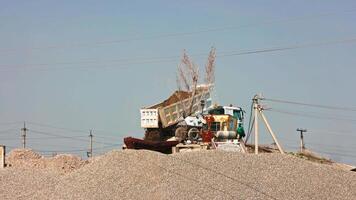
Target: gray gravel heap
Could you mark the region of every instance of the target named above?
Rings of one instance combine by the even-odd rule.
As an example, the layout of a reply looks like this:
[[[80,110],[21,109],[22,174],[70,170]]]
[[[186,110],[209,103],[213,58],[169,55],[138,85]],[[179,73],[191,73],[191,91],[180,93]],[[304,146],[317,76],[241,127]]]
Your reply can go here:
[[[39,169],[52,170],[61,173],[68,173],[83,166],[90,161],[83,161],[80,157],[69,154],[60,154],[53,157],[46,158],[37,153],[30,149],[13,149],[6,158],[6,163],[7,167],[22,169]]]
[[[18,172],[11,169],[0,170],[0,193],[5,194],[3,199],[21,199],[20,196],[24,199],[166,199],[356,199],[356,173],[342,170],[326,165],[309,162],[289,155],[273,154],[263,154],[257,155],[228,152],[212,151],[189,152],[172,155],[167,155],[149,151],[124,150],[126,151],[113,151],[93,160],[88,164],[70,173],[63,175],[46,173],[41,171]],[[19,182],[23,183],[18,190],[13,188],[18,187]],[[26,187],[33,189],[33,191],[29,189],[21,190]],[[33,183],[28,179],[34,179]]]

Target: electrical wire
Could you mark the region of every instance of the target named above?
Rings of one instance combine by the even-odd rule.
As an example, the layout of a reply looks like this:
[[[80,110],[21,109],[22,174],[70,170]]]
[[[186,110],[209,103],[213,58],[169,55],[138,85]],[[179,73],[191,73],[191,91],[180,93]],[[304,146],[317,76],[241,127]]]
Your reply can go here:
[[[86,149],[80,149],[64,150],[47,150],[35,149],[33,150],[39,152],[44,153],[51,153],[66,152],[70,153],[71,152],[87,152],[88,150],[88,148],[84,148]],[[93,148],[93,152],[95,150],[98,150],[106,148],[110,148],[116,146],[120,146],[120,144],[115,144],[111,145],[108,145],[103,147]]]
[[[31,124],[37,126],[43,127],[56,129],[61,130],[65,130],[65,131],[81,133],[86,133],[86,135],[91,131],[96,133],[95,137],[105,137],[109,138],[122,137],[124,136],[120,135],[115,134],[115,136],[97,135],[100,134],[114,134],[114,131],[96,130],[92,129],[88,129],[88,131],[87,131],[83,129],[74,129],[57,126],[42,123],[34,122],[27,122],[26,120],[26,123]]]
[[[356,158],[356,156],[352,154],[337,153],[328,151],[318,150],[316,151],[315,152],[327,154],[333,156],[339,156],[343,157]]]
[[[137,41],[157,39],[168,38],[172,38],[184,36],[194,35],[204,33],[224,31],[238,29],[251,27],[271,24],[303,20],[310,19],[318,17],[323,17],[337,14],[342,13],[352,13],[356,11],[356,9],[349,9],[347,10],[321,13],[319,14],[312,14],[301,16],[282,19],[272,20],[265,20],[261,22],[242,25],[229,26],[212,28],[204,29],[195,31],[185,32],[174,33],[160,34],[148,36],[144,36],[132,38],[123,39],[115,40],[99,41],[88,43],[81,43],[66,45],[53,45],[45,47],[37,47],[26,49],[27,50],[37,51],[40,50],[63,49],[70,48],[80,48],[95,47],[103,45],[108,45],[117,44],[125,42]],[[0,49],[0,53],[11,52],[15,51],[15,49]]]
[[[1,122],[0,125],[10,125],[24,123],[20,121],[16,121],[18,122]]]
[[[254,54],[266,53],[298,49],[303,48],[317,47],[321,46],[337,44],[348,43],[348,44],[356,42],[356,36],[349,38],[330,41],[319,42],[313,43],[308,43],[297,45],[293,45],[281,47],[275,47],[259,49],[255,50],[237,51],[228,51],[221,54],[217,54],[217,57],[221,58],[226,57]],[[63,67],[39,68],[27,67],[26,68],[27,64],[20,66],[13,68],[9,68],[1,70],[0,71],[7,72],[5,71],[22,70],[41,71],[70,69],[68,70],[79,69],[87,69],[94,68],[92,69],[98,68],[102,69],[107,68],[127,68],[128,65],[158,63],[171,62],[175,62],[179,61],[179,57],[177,56],[173,59],[163,59],[166,57],[161,57],[163,58],[151,61],[134,61],[126,63],[121,63],[118,65],[106,66],[102,66],[108,61],[103,61],[103,63],[96,65],[92,66],[72,67]],[[72,65],[79,64],[83,61],[79,61],[77,62],[67,62],[66,65],[70,64]],[[48,63],[40,65],[51,66],[52,64]],[[34,66],[37,64],[28,64],[30,66]],[[59,65],[59,63],[52,63],[55,65]],[[273,101],[273,99],[267,99],[265,100]],[[203,54],[197,54],[197,56],[201,56]],[[353,109],[356,111],[356,108]],[[172,57],[174,56],[169,56]]]
[[[89,129],[88,131],[75,129],[66,128],[50,125],[41,123],[33,122],[26,121],[27,124],[31,124],[36,126],[50,128],[62,130],[73,132],[83,133],[87,133],[85,134],[89,133]]]
[[[298,102],[285,100],[277,99],[265,98],[262,100],[268,101],[280,103],[289,104],[304,106],[306,106],[320,108],[333,110],[348,111],[356,111],[356,107],[344,107],[334,106],[326,105],[314,104]]]
[[[327,129],[329,130],[319,129],[315,129],[313,128],[312,132],[314,133],[318,133],[325,134],[323,133],[338,135],[342,135],[346,136],[351,135],[356,135],[356,132],[352,131],[338,130],[333,130]]]
[[[59,137],[66,138],[79,141],[83,141],[88,142],[88,140],[82,139],[75,137],[71,136],[67,136],[63,135],[55,134],[47,132],[40,131],[29,129],[30,132],[38,134],[46,135],[55,136]],[[96,141],[93,141],[93,143],[105,144],[112,145],[116,145],[112,143],[102,142]]]
[[[308,114],[306,113],[302,113],[287,111],[279,109],[276,109],[274,108],[267,111],[271,112],[275,112],[290,115],[304,117],[317,119],[322,120],[336,120],[345,122],[354,123],[356,122],[356,119],[339,118],[335,117],[321,116]]]
[[[120,60],[108,60],[89,62],[91,61],[78,61],[58,63],[48,63],[34,64],[12,65],[6,65],[0,66],[0,68],[4,68],[0,71],[23,70],[33,70],[40,71],[57,70],[61,70],[84,69],[94,69],[98,68],[102,69],[113,68],[120,68],[124,69],[131,65],[144,64],[151,64],[160,63],[175,62],[179,61],[179,57],[178,56],[174,56],[176,58],[167,59],[167,57],[163,57],[156,59],[149,60],[145,59],[144,60],[134,59],[128,62],[120,62]],[[82,64],[84,63],[87,65],[78,67],[79,66],[62,66],[65,65],[78,65]],[[58,67],[54,67],[48,68],[48,66],[60,66]],[[114,65],[106,65],[108,64],[116,64]]]
[[[0,134],[5,134],[14,133],[9,131],[15,131],[18,129],[11,128],[13,129],[1,130],[0,129]]]
[[[250,108],[250,113],[248,127],[248,132],[246,136],[245,143],[248,143],[248,141],[250,137],[252,129],[252,121],[253,105],[254,104],[252,101]]]

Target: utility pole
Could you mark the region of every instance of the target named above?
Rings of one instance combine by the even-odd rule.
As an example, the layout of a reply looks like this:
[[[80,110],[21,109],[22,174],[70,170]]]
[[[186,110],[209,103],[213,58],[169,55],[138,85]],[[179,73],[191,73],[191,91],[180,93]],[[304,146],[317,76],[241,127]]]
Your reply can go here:
[[[255,95],[253,99],[254,117],[253,124],[254,122],[254,126],[255,144],[255,154],[258,154],[258,147],[259,143],[258,139],[259,134],[258,117],[259,116],[261,116],[262,120],[271,136],[278,148],[281,154],[284,154],[284,152],[281,146],[278,141],[276,136],[274,133],[263,112],[264,110],[263,106],[261,106],[259,101],[264,99],[259,95]]]
[[[305,129],[298,128],[297,131],[301,132],[300,133],[300,140],[301,138],[300,145],[300,152],[303,153],[303,151],[305,148],[304,140],[303,133],[308,131]]]
[[[23,148],[26,148],[26,134],[28,130],[26,127],[26,125],[24,121],[24,125],[22,129],[21,128],[22,134],[22,144]]]
[[[93,137],[92,130],[90,130],[89,139],[90,137],[90,145],[88,153],[87,151],[87,156],[90,157],[92,157],[93,153]]]
[[[256,95],[253,99],[254,116],[254,132],[255,138],[254,136],[255,142],[255,154],[258,154],[258,144],[259,146],[258,141],[258,105],[259,107],[258,98],[260,98]]]

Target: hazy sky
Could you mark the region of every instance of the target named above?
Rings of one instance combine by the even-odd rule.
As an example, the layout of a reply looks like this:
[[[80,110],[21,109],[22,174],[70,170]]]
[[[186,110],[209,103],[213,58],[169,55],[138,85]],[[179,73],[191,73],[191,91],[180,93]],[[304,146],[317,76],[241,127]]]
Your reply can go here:
[[[356,107],[355,81],[356,67],[356,1],[296,0],[240,1],[93,1],[0,1],[0,143],[13,147],[20,146],[20,135],[21,121],[27,121],[29,129],[37,132],[29,132],[28,146],[44,151],[61,150],[80,150],[88,147],[88,129],[94,129],[94,136],[103,143],[93,145],[99,152],[110,149],[107,144],[122,143],[122,136],[129,135],[143,137],[139,122],[139,108],[156,103],[166,98],[176,87],[175,72],[184,48],[203,69],[209,49],[213,46],[217,48],[216,83],[215,100],[222,104],[234,104],[244,108],[249,116],[252,95],[261,92],[265,97],[309,103],[347,107]],[[341,161],[356,164],[355,152],[356,142],[356,113],[352,112],[311,108],[285,104],[264,102],[272,111],[266,111],[266,115],[282,143],[288,150],[298,147],[298,135],[295,129],[299,127],[307,128],[309,132],[305,135],[307,147]],[[230,55],[234,53],[298,45],[305,47],[299,49],[242,55]],[[47,133],[79,137],[79,141],[66,138],[49,139]],[[47,125],[85,131],[75,132],[42,126]],[[274,112],[272,110],[295,113],[304,116],[297,116]],[[262,132],[264,143],[272,143],[268,136]],[[329,44],[317,46],[320,42]]]

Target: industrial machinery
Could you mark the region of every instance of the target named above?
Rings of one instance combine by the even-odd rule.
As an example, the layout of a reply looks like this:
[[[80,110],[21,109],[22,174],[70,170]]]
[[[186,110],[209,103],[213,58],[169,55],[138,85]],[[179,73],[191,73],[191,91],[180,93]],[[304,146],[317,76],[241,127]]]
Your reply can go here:
[[[163,141],[171,137],[176,136],[179,140],[183,140],[189,137],[196,138],[200,130],[205,122],[202,113],[204,110],[208,110],[212,105],[210,95],[210,86],[204,85],[199,85],[196,90],[196,94],[194,95],[189,92],[181,91],[177,91],[171,95],[168,99],[158,104],[141,109],[141,127],[145,129],[145,140],[158,141]]]
[[[244,111],[240,107],[224,106],[219,106],[209,111],[209,115],[204,116],[210,121],[206,125],[203,130],[203,134],[209,133],[213,135],[212,141],[211,142],[216,149],[220,149],[228,151],[244,151],[244,147],[241,147],[241,143],[242,139],[245,135],[243,127]]]

